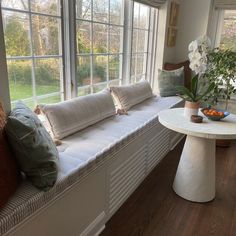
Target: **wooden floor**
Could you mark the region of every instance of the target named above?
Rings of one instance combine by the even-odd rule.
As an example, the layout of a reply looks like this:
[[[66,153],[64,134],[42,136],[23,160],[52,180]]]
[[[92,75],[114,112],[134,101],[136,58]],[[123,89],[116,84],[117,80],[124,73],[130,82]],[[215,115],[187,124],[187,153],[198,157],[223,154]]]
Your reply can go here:
[[[183,144],[183,142],[174,150],[168,154],[165,158],[153,171],[134,193],[116,213],[106,225],[106,227],[100,236],[180,236],[209,236],[214,235],[221,236],[236,235],[236,142],[234,141],[229,148],[217,148],[216,159],[216,197],[213,202],[205,203],[193,203],[185,200],[175,194],[172,189],[172,183],[174,178]]]

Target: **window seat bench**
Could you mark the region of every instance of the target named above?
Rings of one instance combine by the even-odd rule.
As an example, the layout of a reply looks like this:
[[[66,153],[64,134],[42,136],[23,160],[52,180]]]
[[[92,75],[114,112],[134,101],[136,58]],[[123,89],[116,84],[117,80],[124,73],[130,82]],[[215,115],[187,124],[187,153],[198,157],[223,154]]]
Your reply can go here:
[[[172,132],[161,125],[158,121],[158,112],[164,109],[183,106],[183,102],[181,98],[175,96],[163,98],[157,97],[149,99],[133,107],[129,110],[128,115],[118,115],[110,117],[72,135],[67,137],[62,140],[62,145],[58,147],[60,156],[59,161],[59,174],[57,182],[53,188],[46,192],[39,191],[28,182],[24,181],[4,209],[0,213],[0,235],[31,236],[29,235],[40,236],[89,235],[98,235],[104,228],[105,224],[150,172],[183,136]]]

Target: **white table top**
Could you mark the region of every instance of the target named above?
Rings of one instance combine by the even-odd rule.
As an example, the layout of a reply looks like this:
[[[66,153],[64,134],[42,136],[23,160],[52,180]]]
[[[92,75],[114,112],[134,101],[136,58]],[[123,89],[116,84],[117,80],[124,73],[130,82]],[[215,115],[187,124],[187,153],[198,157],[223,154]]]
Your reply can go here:
[[[159,113],[159,122],[166,127],[177,132],[198,137],[206,138],[211,139],[236,139],[236,115],[231,114],[227,117],[220,121],[212,121],[208,119],[198,111],[200,116],[201,114],[204,118],[202,123],[195,123],[191,122],[189,118],[184,117],[184,108],[175,108],[173,109],[164,110]]]

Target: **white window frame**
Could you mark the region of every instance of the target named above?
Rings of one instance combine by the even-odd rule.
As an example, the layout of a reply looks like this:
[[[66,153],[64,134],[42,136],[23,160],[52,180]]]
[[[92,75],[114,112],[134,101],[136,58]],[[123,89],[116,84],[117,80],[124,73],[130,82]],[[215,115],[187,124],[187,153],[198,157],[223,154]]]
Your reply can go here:
[[[64,60],[63,53],[62,35],[63,27],[62,29],[63,19],[61,11],[62,2],[60,1],[59,0],[60,8],[60,15],[54,15],[46,13],[38,12],[31,11],[31,2],[32,1],[28,0],[28,10],[17,9],[5,7],[1,7],[2,14],[5,11],[20,13],[26,14],[29,18],[29,32],[30,52],[30,56],[14,56],[6,57],[6,61],[10,61],[10,60],[14,61],[21,60],[31,60],[32,62],[32,97],[28,98],[21,99],[21,101],[26,102],[34,102],[36,106],[38,100],[53,97],[59,95],[61,98],[61,100],[64,100],[64,82],[63,61]],[[60,19],[59,30],[59,52],[61,52],[61,54],[57,55],[42,55],[44,56],[34,54],[33,43],[33,27],[32,16],[36,16],[34,15],[45,17],[50,17],[58,19]],[[36,92],[36,60],[39,59],[49,59],[54,58],[61,59],[60,76],[60,91],[58,92],[50,93],[42,95],[37,95]],[[13,106],[17,101],[18,100],[14,101],[10,101]]]

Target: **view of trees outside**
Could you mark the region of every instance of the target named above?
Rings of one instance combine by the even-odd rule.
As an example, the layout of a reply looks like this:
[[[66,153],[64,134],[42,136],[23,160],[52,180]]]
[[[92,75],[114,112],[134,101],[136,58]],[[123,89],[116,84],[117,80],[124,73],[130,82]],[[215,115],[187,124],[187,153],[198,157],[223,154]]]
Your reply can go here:
[[[132,82],[136,82],[146,77],[146,63],[148,51],[148,38],[150,30],[149,27],[149,23],[150,7],[134,2],[133,21],[132,45],[131,76],[131,80]]]
[[[225,49],[231,49],[234,51],[236,51],[236,10],[226,10],[225,12],[224,19],[223,28],[221,37],[220,48]]]
[[[119,84],[121,77],[123,49],[123,0],[107,0],[103,1],[95,0],[77,0],[76,11],[77,52],[77,75],[78,93],[79,95],[99,91],[106,87],[108,83]]]
[[[14,105],[17,100],[23,100],[26,104],[32,108],[38,103],[52,103],[60,101],[63,97],[63,74],[62,35],[61,31],[62,22],[60,0],[2,0],[1,4],[2,8],[4,34],[6,49],[9,80],[11,100]],[[76,0],[76,45],[77,61],[76,74],[78,89],[78,95],[82,95],[99,91],[105,88],[108,84],[115,85],[120,84],[122,77],[123,45],[124,37],[124,0]],[[128,30],[132,37],[132,48],[129,57],[131,52],[131,82],[137,81],[146,77],[146,69],[148,50],[148,39],[150,31],[149,23],[150,17],[150,8],[142,4],[134,2],[133,28]]]
[[[47,102],[47,103],[56,102],[61,100],[62,63],[61,46],[61,25],[60,0],[2,0],[2,10],[4,29],[4,33],[6,49],[8,69],[10,89],[11,100],[13,103],[18,100],[22,100],[32,108],[38,103]]]

